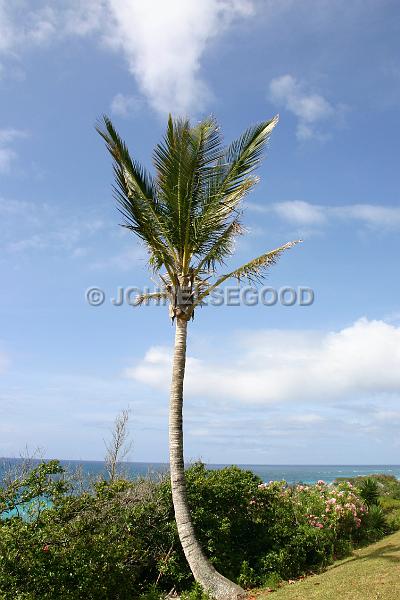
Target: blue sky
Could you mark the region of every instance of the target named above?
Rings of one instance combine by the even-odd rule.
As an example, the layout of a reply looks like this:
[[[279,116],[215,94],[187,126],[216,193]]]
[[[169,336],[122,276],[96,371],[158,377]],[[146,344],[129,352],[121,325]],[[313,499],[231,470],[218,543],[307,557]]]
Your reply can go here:
[[[45,456],[81,459],[102,459],[105,439],[116,414],[128,405],[131,409],[132,460],[167,461],[168,393],[173,332],[165,307],[114,307],[110,301],[118,287],[151,285],[144,249],[118,225],[119,217],[111,195],[111,163],[93,125],[100,115],[108,113],[138,159],[150,166],[152,148],[162,135],[168,112],[189,115],[194,121],[212,112],[220,123],[227,143],[254,122],[281,114],[260,172],[261,183],[244,204],[247,235],[240,239],[230,264],[236,265],[299,236],[305,241],[286,254],[268,276],[268,286],[309,286],[316,292],[313,306],[210,307],[199,310],[190,331],[185,410],[186,458],[224,463],[399,463],[400,357],[399,253],[400,213],[398,182],[400,81],[399,46],[399,7],[397,1],[345,1],[177,0],[103,0],[52,2],[0,2],[0,278],[0,456],[18,455],[25,448],[41,448]],[[107,299],[101,307],[89,307],[84,291],[93,285],[104,289]]]

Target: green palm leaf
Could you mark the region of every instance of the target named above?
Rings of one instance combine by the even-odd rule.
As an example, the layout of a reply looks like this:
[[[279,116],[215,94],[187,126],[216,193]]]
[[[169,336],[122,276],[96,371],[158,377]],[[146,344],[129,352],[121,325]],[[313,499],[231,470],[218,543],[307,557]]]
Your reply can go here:
[[[270,135],[278,121],[278,116],[251,127],[227,147],[223,146],[218,125],[211,116],[192,127],[187,119],[173,119],[169,117],[165,137],[153,152],[154,176],[131,157],[128,148],[106,115],[97,129],[113,159],[115,184],[114,193],[125,226],[144,242],[149,252],[149,265],[156,272],[166,269],[167,278],[163,280],[164,293],[139,297],[139,304],[167,296],[175,303],[183,289],[197,289],[197,300],[193,294],[193,304],[186,311],[187,316],[199,301],[229,278],[246,279],[250,282],[258,282],[284,251],[298,242],[290,242],[249,262],[237,269],[212,281],[218,267],[232,254],[236,237],[243,233],[241,223],[242,201],[258,181],[253,172],[259,164]]]
[[[236,278],[239,282],[246,278],[249,283],[255,283],[261,281],[265,276],[268,269],[272,266],[276,264],[279,258],[285,250],[291,248],[303,240],[297,240],[295,241],[291,241],[276,249],[268,252],[252,260],[231,272],[218,278],[216,282],[208,287],[206,291],[200,294],[197,299],[196,304],[197,304],[214,290],[227,280],[231,278]]]

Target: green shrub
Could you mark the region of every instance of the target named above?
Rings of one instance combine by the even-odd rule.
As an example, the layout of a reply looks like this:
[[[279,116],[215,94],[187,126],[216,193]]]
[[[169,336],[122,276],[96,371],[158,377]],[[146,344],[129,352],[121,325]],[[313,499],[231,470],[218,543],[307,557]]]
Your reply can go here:
[[[175,537],[169,518],[169,508],[160,503],[158,496],[159,487],[147,481],[104,483],[98,484],[91,493],[85,492],[78,496],[51,494],[53,482],[48,481],[48,489],[41,487],[41,495],[45,495],[52,502],[33,518],[28,520],[15,516],[0,522],[0,590],[7,599],[13,600],[19,594],[31,594],[35,600],[46,600],[62,598],[66,600],[85,599],[101,600],[110,598],[121,599],[139,597],[160,574],[160,565]],[[29,494],[30,480],[26,479],[20,483],[25,489],[24,493]]]
[[[180,600],[212,600],[209,595],[206,594],[203,589],[198,583],[194,583],[190,590],[182,593],[180,597]]]
[[[369,508],[369,510],[366,516],[366,520],[365,527],[368,534],[368,541],[374,541],[380,539],[384,535],[390,531],[390,529],[386,520],[385,515],[381,507],[376,505],[374,505]]]
[[[380,498],[380,505],[384,513],[388,528],[392,532],[396,531],[400,529],[400,499],[390,498],[385,496]]]
[[[240,572],[238,579],[238,584],[243,587],[246,588],[256,587],[260,582],[260,576],[256,574],[255,568],[250,567],[248,561],[244,560],[242,564]]]
[[[174,588],[189,600],[205,600],[203,591],[195,585],[178,540],[169,481],[154,482],[145,479],[132,481],[120,479],[112,483],[99,481],[86,489],[78,489],[56,461],[45,463],[0,489],[0,511],[9,511],[6,518],[0,519],[0,600],[110,600],[156,600]],[[197,534],[205,552],[218,570],[244,587],[262,585],[275,589],[281,579],[293,578],[309,571],[320,569],[337,557],[350,552],[354,543],[377,539],[390,529],[385,519],[386,510],[398,510],[385,496],[381,508],[372,505],[368,511],[352,486],[346,482],[333,487],[321,482],[314,486],[288,486],[284,481],[265,484],[251,472],[233,466],[211,472],[199,463],[186,470],[188,497]],[[22,504],[25,510],[17,515]]]
[[[386,518],[388,528],[390,532],[394,532],[399,530],[400,528],[400,510],[398,510],[390,513]]]
[[[272,572],[262,578],[262,587],[272,591],[276,591],[280,586],[282,582],[282,578],[279,574],[275,572]]]
[[[360,476],[346,480],[353,484],[354,486],[359,487],[364,481],[368,479],[372,479],[377,482],[378,487],[380,496],[388,497],[400,500],[400,482],[395,476],[386,474],[373,474],[368,476]],[[338,478],[335,482],[342,482],[345,480],[342,478]]]
[[[165,596],[155,585],[151,585],[149,589],[145,593],[140,596],[139,600],[162,600]]]
[[[350,555],[353,551],[354,547],[352,541],[348,539],[338,538],[335,543],[333,559],[335,560],[344,558]]]
[[[379,484],[377,480],[371,477],[368,477],[361,482],[359,486],[359,494],[362,499],[368,507],[374,506],[379,504],[379,497],[380,495]]]

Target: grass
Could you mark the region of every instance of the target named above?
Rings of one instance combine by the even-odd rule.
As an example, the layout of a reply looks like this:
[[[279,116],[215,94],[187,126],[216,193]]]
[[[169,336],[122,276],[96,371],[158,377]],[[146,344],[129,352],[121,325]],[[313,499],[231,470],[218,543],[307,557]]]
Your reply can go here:
[[[258,600],[320,600],[398,600],[400,596],[400,531],[374,544],[354,552],[352,556],[344,560],[337,562],[320,575],[311,576],[290,585],[287,584],[272,594],[261,590],[249,596]]]

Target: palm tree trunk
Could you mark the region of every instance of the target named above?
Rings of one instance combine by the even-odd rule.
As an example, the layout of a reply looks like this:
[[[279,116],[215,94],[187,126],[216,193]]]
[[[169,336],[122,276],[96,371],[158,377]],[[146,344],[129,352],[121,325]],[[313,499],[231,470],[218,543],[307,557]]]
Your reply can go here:
[[[170,402],[169,435],[171,484],[176,523],[183,550],[194,577],[211,596],[217,600],[238,600],[245,597],[244,590],[217,572],[206,557],[196,537],[187,500],[186,487],[184,469],[182,413],[183,405],[183,390],[186,356],[187,320],[176,318],[176,326],[175,343]]]

